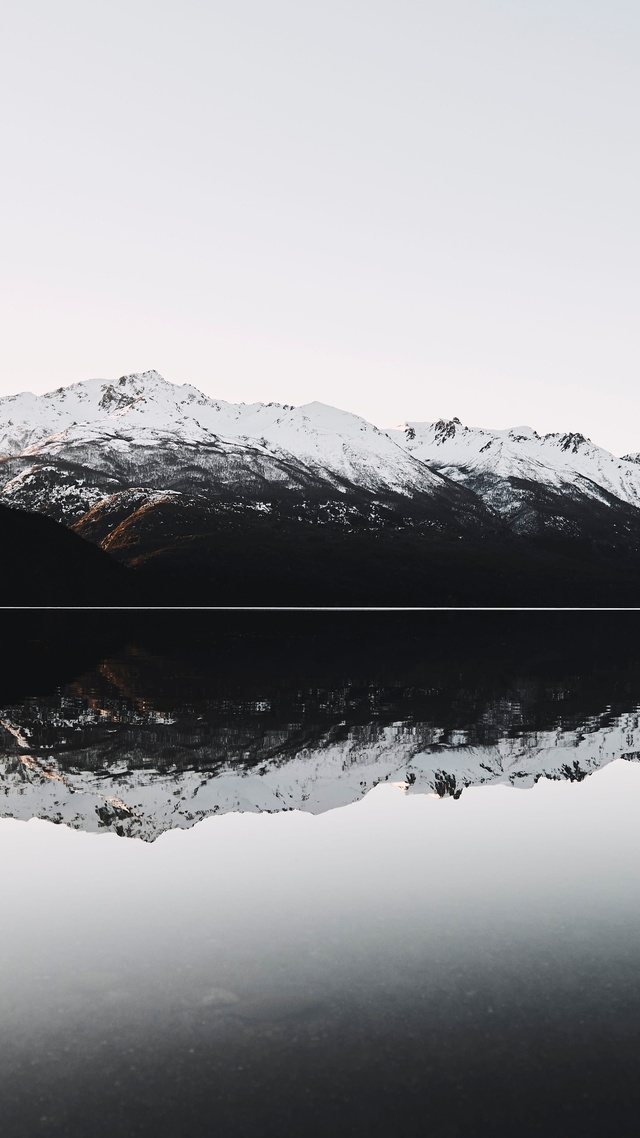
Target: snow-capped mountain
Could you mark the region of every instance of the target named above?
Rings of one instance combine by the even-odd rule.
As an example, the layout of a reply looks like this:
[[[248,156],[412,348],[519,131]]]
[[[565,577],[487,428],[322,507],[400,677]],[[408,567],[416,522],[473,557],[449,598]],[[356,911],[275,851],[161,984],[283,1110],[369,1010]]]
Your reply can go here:
[[[542,485],[556,491],[607,501],[612,497],[636,507],[640,507],[640,468],[635,455],[618,458],[578,433],[541,435],[527,426],[503,430],[467,427],[456,419],[431,423],[408,422],[388,433],[410,453],[441,473],[474,489],[498,509],[505,508],[504,484],[517,480]]]
[[[229,603],[286,603],[292,587],[300,603],[360,604],[365,578],[367,603],[393,604],[409,595],[413,604],[523,603],[540,587],[537,603],[556,603],[557,582],[562,579],[560,604],[576,594],[584,604],[600,603],[603,572],[616,602],[635,603],[640,557],[640,464],[633,454],[619,459],[578,434],[539,435],[527,426],[503,431],[464,427],[458,420],[407,424],[385,432],[356,415],[315,402],[299,407],[271,403],[235,404],[209,398],[188,384],[175,385],[151,370],[111,381],[91,380],[39,396],[23,394],[0,400],[0,503],[59,521],[128,565],[154,572],[163,603],[179,600],[177,581],[190,581],[197,564],[199,604],[224,595]],[[406,549],[390,543],[390,534],[402,534]],[[238,559],[243,563],[242,585],[236,587]],[[359,540],[340,545],[348,534]]]
[[[202,472],[243,462],[249,472],[257,464],[261,478],[292,485],[318,475],[343,493],[349,483],[367,491],[409,495],[442,491],[445,481],[379,429],[357,416],[316,402],[298,408],[273,404],[236,405],[209,399],[193,387],[168,383],[155,371],[123,377],[115,383],[90,380],[42,396],[22,395],[0,400],[0,454],[5,460],[19,456],[33,467],[62,462],[75,466],[81,465],[117,477],[139,475],[157,480],[166,475],[178,450],[203,456]],[[8,495],[18,489],[11,480]],[[23,470],[18,476],[22,484],[26,476]]]

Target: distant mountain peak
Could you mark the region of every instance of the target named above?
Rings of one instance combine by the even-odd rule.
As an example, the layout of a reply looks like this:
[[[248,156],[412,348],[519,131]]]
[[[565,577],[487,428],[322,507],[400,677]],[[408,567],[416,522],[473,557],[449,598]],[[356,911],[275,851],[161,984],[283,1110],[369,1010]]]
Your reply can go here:
[[[558,435],[554,434],[545,437],[556,439],[557,437],[560,448],[565,451],[570,451],[575,454],[585,445],[592,445],[591,440],[585,437],[581,432],[569,432]]]
[[[145,380],[159,381],[163,383],[169,382],[155,369],[150,369],[139,373],[129,373],[121,376],[116,382],[120,385],[126,385],[133,382]]]
[[[459,432],[459,428],[463,433],[469,430],[463,425],[458,417],[454,417],[449,420],[440,420],[435,423],[434,430],[438,446],[448,439],[455,437]]]
[[[530,439],[540,439],[541,436],[532,428],[527,425],[522,425],[514,428],[509,428],[508,434],[511,439],[516,442],[521,442]]]

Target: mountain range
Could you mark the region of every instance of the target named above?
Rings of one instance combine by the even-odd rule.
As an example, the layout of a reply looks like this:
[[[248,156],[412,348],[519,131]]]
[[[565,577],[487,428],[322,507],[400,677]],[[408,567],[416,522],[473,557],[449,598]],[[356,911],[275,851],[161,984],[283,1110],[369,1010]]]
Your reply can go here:
[[[316,402],[299,407],[272,403],[234,404],[209,398],[190,385],[174,385],[151,370],[112,381],[90,380],[38,396],[26,393],[0,399],[0,504],[30,514],[44,514],[133,571],[121,586],[123,599],[175,604],[632,604],[637,604],[640,563],[640,454],[616,457],[577,433],[539,435],[528,426],[498,431],[464,426],[458,419],[428,423],[411,422],[383,431],[360,417]],[[4,583],[5,603],[14,603],[10,585]]]

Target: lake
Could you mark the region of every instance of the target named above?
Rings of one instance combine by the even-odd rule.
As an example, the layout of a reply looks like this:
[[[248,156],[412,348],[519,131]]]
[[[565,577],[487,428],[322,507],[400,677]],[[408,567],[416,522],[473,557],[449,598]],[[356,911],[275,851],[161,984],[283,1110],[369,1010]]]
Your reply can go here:
[[[1,707],[0,846],[3,867],[0,990],[0,1084],[3,1135],[318,1135],[629,1135],[637,1133],[640,984],[640,643],[635,613],[221,613],[144,614],[5,614]]]

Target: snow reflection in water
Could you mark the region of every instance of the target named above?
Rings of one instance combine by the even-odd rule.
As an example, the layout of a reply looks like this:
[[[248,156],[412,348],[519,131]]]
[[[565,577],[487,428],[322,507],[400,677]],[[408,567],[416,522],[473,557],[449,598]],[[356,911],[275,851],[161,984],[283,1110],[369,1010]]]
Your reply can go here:
[[[640,1012],[640,767],[618,760],[581,783],[542,780],[525,794],[507,787],[469,788],[460,799],[406,794],[401,787],[379,786],[358,803],[314,817],[294,810],[275,815],[234,813],[162,835],[152,844],[58,828],[42,821],[0,823],[0,849],[5,867],[0,983],[2,1005],[0,1067],[6,1134],[205,1134],[213,1123],[217,1134],[418,1134],[427,1111],[432,1133],[599,1133],[613,1096],[627,1105],[636,1095],[633,1073]]]
[[[434,687],[378,679],[304,688],[297,677],[278,686],[265,668],[252,692],[220,689],[220,677],[193,676],[184,662],[154,657],[133,648],[45,697],[29,697],[0,709],[0,814],[25,820],[35,816],[83,829],[153,840],[170,828],[187,828],[209,816],[230,812],[300,810],[316,814],[357,801],[379,783],[403,783],[409,793],[459,797],[465,788],[493,783],[531,788],[540,777],[578,781],[619,757],[635,760],[640,756],[640,721],[637,699],[640,683],[630,683],[624,670],[615,705],[582,693],[580,677],[532,682],[530,678],[501,680],[504,694],[494,684],[483,687],[481,672],[472,691],[459,681]]]

